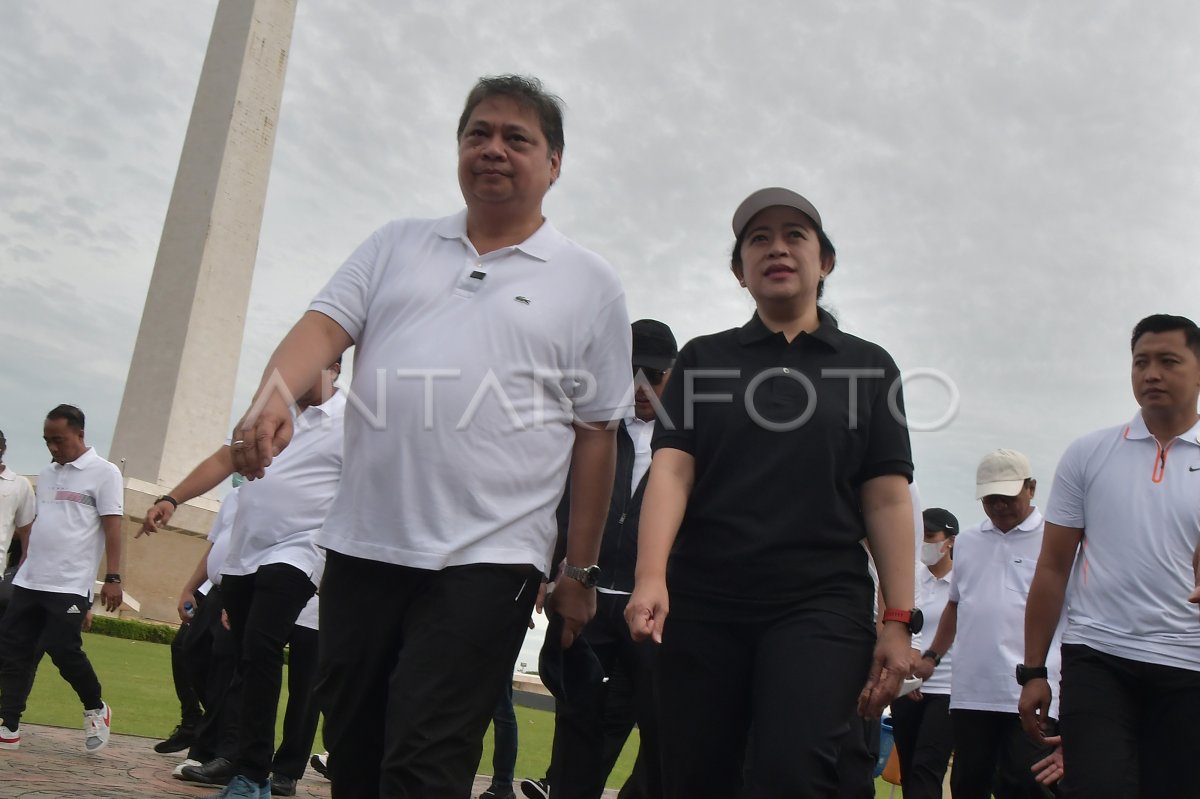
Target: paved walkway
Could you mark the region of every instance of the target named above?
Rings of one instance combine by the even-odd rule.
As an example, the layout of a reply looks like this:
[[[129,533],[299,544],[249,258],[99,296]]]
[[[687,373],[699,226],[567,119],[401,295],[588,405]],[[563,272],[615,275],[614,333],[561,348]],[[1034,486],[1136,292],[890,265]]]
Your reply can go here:
[[[158,799],[162,797],[200,797],[213,795],[218,789],[183,782],[172,777],[171,772],[186,754],[162,755],[153,752],[154,739],[114,734],[106,748],[95,756],[83,752],[81,730],[21,724],[21,749],[14,751],[0,751],[0,799]],[[330,783],[310,769],[298,785],[296,797],[330,797]],[[489,778],[481,776],[475,780],[474,797],[488,786]],[[605,797],[616,797],[616,791],[605,791]]]

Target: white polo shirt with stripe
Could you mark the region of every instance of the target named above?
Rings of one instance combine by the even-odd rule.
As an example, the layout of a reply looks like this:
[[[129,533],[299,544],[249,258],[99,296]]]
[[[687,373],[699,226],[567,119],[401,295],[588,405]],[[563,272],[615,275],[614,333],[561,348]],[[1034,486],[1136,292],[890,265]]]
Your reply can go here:
[[[100,520],[102,516],[123,516],[123,482],[120,470],[89,447],[78,459],[66,464],[52,463],[40,472],[36,488],[37,514],[30,534],[28,556],[14,578],[13,584],[31,590],[91,596],[105,544],[105,539]]]
[[[958,603],[957,629],[954,644],[955,659],[951,682],[951,708],[1016,713],[1021,690],[1015,679],[1015,666],[1024,661],[1024,622],[1028,593],[1040,553],[1045,521],[1036,506],[1026,519],[1004,534],[989,519],[961,533],[956,538],[954,567],[951,572],[949,600]],[[1061,666],[1059,643],[1063,624],[1060,619],[1047,659],[1050,683],[1056,688],[1049,716],[1056,718]]]
[[[548,221],[524,242],[480,256],[466,235],[466,211],[441,219],[394,221],[374,233],[339,270],[309,307],[334,319],[356,343],[352,398],[346,417],[346,462],[342,485],[318,543],[350,556],[430,570],[473,563],[532,564],[547,574],[557,528],[554,514],[564,487],[574,440],[573,421],[606,422],[632,413],[631,333],[622,287],[609,263],[560,234]]]
[[[0,571],[3,571],[5,557],[11,543],[15,529],[29,524],[34,520],[36,513],[36,503],[33,489],[27,479],[6,466],[0,464]]]
[[[238,489],[237,511],[229,537],[229,549],[221,569],[221,575],[248,575],[269,564],[282,563],[294,566],[306,574],[315,585],[319,585],[324,567],[324,553],[318,548],[315,538],[329,511],[342,474],[344,416],[347,403],[344,391],[339,390],[322,404],[308,407],[294,419],[294,435],[289,445],[272,461],[263,478],[244,483]]]
[[[1200,541],[1200,422],[1164,447],[1150,434],[1139,411],[1130,423],[1093,432],[1073,442],[1060,459],[1047,512],[1049,522],[1085,531],[1067,592],[1068,622],[1062,641],[1071,644],[1082,644],[1108,654],[1137,661],[1200,671],[1200,610],[1186,601],[1196,582],[1191,559]]]
[[[953,569],[941,578],[935,576],[922,564],[923,573],[918,575],[916,586],[917,604],[923,611],[925,636],[926,640],[932,642],[949,599],[951,579]],[[920,691],[930,694],[945,695],[951,694],[952,655],[957,645],[957,641],[944,653],[930,678],[924,681]]]

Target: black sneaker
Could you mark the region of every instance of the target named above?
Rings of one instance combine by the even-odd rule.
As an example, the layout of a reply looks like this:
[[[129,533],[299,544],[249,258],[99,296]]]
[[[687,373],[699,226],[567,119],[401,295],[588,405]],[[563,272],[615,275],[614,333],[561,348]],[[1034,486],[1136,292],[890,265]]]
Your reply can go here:
[[[515,799],[515,794],[511,785],[505,786],[498,786],[494,784],[479,795],[478,799]]]
[[[296,796],[296,790],[297,780],[284,775],[276,774],[272,774],[270,780],[270,793],[274,796]]]
[[[223,786],[228,784],[235,775],[233,763],[223,758],[216,758],[200,766],[185,766],[181,769],[180,778],[185,781],[196,782],[201,784]]]
[[[329,779],[328,766],[327,761],[328,757],[328,753],[312,754],[309,763],[312,769],[327,779]]]
[[[195,730],[193,726],[180,724],[175,728],[168,738],[154,745],[154,751],[161,754],[168,754],[182,751],[191,747],[195,738]]]
[[[550,787],[548,781],[544,779],[537,780],[533,779],[523,779],[520,783],[520,787],[524,796],[528,799],[549,799],[550,795]]]

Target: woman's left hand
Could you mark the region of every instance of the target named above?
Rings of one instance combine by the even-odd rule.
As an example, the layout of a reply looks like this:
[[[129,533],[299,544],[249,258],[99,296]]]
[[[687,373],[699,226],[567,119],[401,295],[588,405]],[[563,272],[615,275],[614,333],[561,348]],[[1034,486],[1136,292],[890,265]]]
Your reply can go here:
[[[878,718],[886,706],[897,697],[902,680],[909,674],[911,664],[910,659],[911,637],[906,627],[899,622],[886,622],[883,626],[876,645],[868,679],[858,699],[858,711],[860,715],[869,718]]]

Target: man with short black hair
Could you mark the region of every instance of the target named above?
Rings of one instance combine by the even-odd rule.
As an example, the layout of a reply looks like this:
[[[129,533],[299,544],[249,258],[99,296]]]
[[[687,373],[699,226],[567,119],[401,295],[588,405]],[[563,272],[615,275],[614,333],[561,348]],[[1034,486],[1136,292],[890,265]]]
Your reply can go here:
[[[80,408],[61,404],[49,412],[44,423],[44,439],[53,461],[39,474],[37,486],[37,516],[29,533],[27,553],[14,579],[14,594],[0,627],[0,749],[18,749],[20,742],[19,725],[32,685],[32,675],[43,651],[48,652],[60,673],[80,697],[84,710],[85,751],[94,754],[106,746],[110,734],[111,710],[102,699],[101,685],[82,647],[81,629],[91,606],[94,583],[102,553],[106,553],[108,570],[101,592],[101,603],[111,612],[120,607],[123,597],[120,574],[123,485],[120,471],[84,443],[85,417]]]
[[[1129,422],[1087,434],[1070,445],[1060,460],[1048,509],[1045,536],[1026,611],[1020,711],[1026,731],[1037,742],[1054,733],[1047,725],[1055,681],[1046,679],[1045,665],[1057,649],[1051,637],[1065,603],[1068,626],[1062,636],[1061,724],[1063,795],[1093,798],[1197,795],[1189,769],[1200,760],[1200,740],[1194,725],[1200,714],[1200,616],[1188,598],[1199,599],[1195,558],[1200,539],[1200,328],[1184,316],[1154,315],[1141,320],[1133,330],[1131,384],[1140,411]]]
[[[346,412],[346,473],[318,542],[329,552],[321,598],[321,650],[318,682],[333,789],[337,797],[468,796],[488,723],[520,647],[543,574],[548,574],[556,529],[554,515],[570,467],[572,512],[567,558],[551,607],[564,619],[563,644],[568,647],[595,611],[594,570],[613,477],[616,435],[606,424],[625,415],[631,400],[629,325],[621,284],[609,263],[560,234],[542,215],[542,199],[559,177],[563,147],[560,103],[532,78],[505,76],[481,79],[471,92],[458,125],[458,177],[466,209],[444,219],[400,219],[379,229],[352,254],[281,343],[269,363],[251,409],[235,427],[233,453],[240,472],[255,479],[290,440],[290,423],[278,386],[293,391],[309,382],[323,363],[355,345],[354,395],[364,401]]]
[[[948,599],[934,638],[919,667],[923,675],[954,645],[955,661],[952,672],[949,704],[954,741],[954,761],[950,784],[955,799],[987,799],[994,789],[997,796],[1040,798],[1051,794],[1035,781],[1031,767],[1046,754],[1024,736],[1017,713],[1019,689],[1012,679],[1013,669],[1020,660],[1026,599],[1043,540],[1043,514],[1032,504],[1037,486],[1027,456],[1012,449],[997,449],[984,457],[977,468],[976,493],[987,519],[955,537],[955,556]],[[1057,646],[1048,664],[1050,679],[1058,681]],[[1049,713],[1057,718],[1057,705]]]

